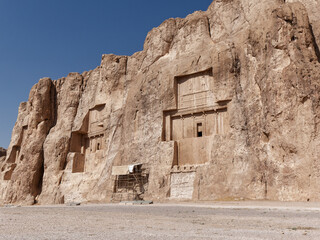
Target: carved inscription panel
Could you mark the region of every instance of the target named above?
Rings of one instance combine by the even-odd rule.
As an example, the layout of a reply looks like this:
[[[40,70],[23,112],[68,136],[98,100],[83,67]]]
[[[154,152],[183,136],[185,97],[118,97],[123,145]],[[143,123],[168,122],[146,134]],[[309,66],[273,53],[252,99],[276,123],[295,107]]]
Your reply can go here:
[[[190,172],[192,173],[175,173],[171,174],[171,188],[170,197],[173,199],[192,199],[194,188],[195,172]]]
[[[214,100],[212,90],[213,79],[212,74],[212,70],[206,70],[208,71],[200,72],[195,74],[179,77],[177,77],[177,85],[178,105],[178,109],[194,109],[200,107],[212,106],[214,104]]]
[[[105,119],[104,112],[104,105],[100,105],[102,106],[98,106],[91,110],[90,109],[89,116],[89,134],[96,133],[98,133],[104,130],[103,123],[104,117]]]

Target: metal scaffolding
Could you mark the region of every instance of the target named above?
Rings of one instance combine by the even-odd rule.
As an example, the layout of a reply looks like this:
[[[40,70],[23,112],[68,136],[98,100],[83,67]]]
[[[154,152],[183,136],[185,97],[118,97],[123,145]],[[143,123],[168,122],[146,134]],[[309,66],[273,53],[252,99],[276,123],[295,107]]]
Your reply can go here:
[[[142,164],[135,164],[133,165],[119,166],[113,167],[112,171],[112,175],[115,176],[114,187],[112,199],[114,201],[126,201],[143,200],[143,195],[146,190],[149,175],[146,168],[142,168]]]

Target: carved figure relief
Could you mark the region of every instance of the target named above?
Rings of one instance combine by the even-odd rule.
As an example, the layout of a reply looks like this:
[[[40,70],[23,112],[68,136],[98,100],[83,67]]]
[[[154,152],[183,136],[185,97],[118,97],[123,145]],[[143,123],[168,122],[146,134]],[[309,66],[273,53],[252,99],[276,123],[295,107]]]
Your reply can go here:
[[[212,84],[212,70],[202,72],[186,76],[178,77],[176,78],[178,90],[178,109],[187,109],[207,106],[213,104],[212,99],[213,101],[213,94],[211,90],[212,88],[211,84]]]

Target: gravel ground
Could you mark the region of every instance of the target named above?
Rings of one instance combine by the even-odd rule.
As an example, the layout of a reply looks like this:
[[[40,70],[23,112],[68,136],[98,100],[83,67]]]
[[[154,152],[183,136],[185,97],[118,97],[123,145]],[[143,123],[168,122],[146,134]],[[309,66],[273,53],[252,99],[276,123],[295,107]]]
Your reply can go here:
[[[112,204],[71,206],[58,205],[54,206],[12,207],[0,207],[0,239],[133,239],[181,239],[185,240],[204,239],[287,239],[320,239],[320,209],[319,204],[295,203],[290,204],[273,202],[268,203],[256,202],[231,202],[227,203],[193,204],[158,204],[141,206]]]

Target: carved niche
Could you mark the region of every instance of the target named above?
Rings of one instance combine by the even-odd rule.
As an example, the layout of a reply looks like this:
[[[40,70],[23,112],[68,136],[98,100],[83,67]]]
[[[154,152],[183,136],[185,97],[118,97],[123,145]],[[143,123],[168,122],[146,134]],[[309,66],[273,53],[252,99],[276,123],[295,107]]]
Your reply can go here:
[[[23,144],[25,140],[28,127],[26,124],[25,126],[23,126],[18,140],[16,144],[13,146],[9,155],[6,162],[7,163],[1,170],[3,173],[4,171],[4,180],[10,180],[14,170],[19,162],[23,160],[24,156],[25,155],[21,154],[21,147]]]
[[[212,69],[206,71],[193,74],[185,76],[177,77],[175,79],[177,85],[177,89],[178,109],[194,109],[196,108],[210,106],[214,104],[213,100],[213,94],[211,90],[213,81],[212,80]]]
[[[213,93],[214,83],[212,68],[207,70],[184,76],[175,77],[175,82],[177,105],[175,110],[164,111],[163,141],[175,141],[177,159],[173,165],[194,165],[206,163],[210,158],[210,142],[208,137],[214,135],[225,135],[229,130],[229,124],[227,104],[231,101],[229,100],[217,101]]]
[[[75,132],[72,132],[70,148],[70,152],[74,153],[73,161],[72,172],[84,172],[85,170],[86,162],[88,159],[92,160],[96,160],[102,158],[104,152],[102,152],[105,148],[105,131],[106,127],[105,120],[106,118],[104,108],[105,110],[105,104],[102,104],[90,109],[83,122],[83,124],[80,130]]]

